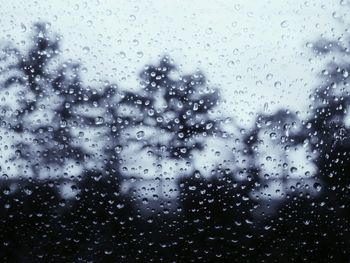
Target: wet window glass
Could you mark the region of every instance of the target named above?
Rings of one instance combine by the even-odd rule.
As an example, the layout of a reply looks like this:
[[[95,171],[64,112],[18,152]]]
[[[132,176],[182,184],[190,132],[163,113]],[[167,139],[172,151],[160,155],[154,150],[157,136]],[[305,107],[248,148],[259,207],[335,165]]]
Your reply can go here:
[[[350,262],[350,120],[349,111],[350,33],[350,2],[317,0],[271,1],[133,1],[2,1],[0,18],[0,262],[323,262]]]

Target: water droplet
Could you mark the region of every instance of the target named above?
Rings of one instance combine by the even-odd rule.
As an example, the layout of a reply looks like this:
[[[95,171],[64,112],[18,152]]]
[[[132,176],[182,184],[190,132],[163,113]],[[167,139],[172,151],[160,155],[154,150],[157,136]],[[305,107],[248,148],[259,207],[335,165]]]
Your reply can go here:
[[[82,48],[84,49],[83,50],[84,54],[88,54],[90,52],[90,48],[86,46]]]
[[[322,185],[319,183],[314,183],[314,185],[313,186],[316,191],[319,192],[322,190]]]
[[[124,148],[120,145],[117,145],[115,148],[115,152],[117,153],[121,153],[123,149]]]
[[[269,105],[266,101],[264,104],[264,111],[268,111]]]
[[[273,74],[270,73],[266,75],[266,80],[271,80],[273,78]]]
[[[129,21],[131,21],[132,22],[136,20],[136,16],[134,15],[130,15],[129,17]]]
[[[277,138],[277,134],[275,132],[271,132],[273,133],[270,133],[270,137],[273,141],[274,140]]]
[[[100,125],[104,123],[104,118],[100,116],[99,116],[95,118],[95,123],[96,125]]]
[[[289,24],[287,20],[283,20],[285,21],[282,21],[280,25],[281,25],[282,28],[286,28],[290,25]]]
[[[280,81],[276,81],[274,84],[275,89],[276,88],[280,88],[282,84],[281,83]]]
[[[27,30],[26,26],[22,23],[21,24],[21,30],[22,32],[26,32]]]
[[[144,139],[143,138],[145,134],[144,131],[138,131],[136,134],[137,141],[138,140]]]
[[[143,52],[142,51],[138,51],[137,53],[137,57],[140,58],[144,57],[143,56]]]

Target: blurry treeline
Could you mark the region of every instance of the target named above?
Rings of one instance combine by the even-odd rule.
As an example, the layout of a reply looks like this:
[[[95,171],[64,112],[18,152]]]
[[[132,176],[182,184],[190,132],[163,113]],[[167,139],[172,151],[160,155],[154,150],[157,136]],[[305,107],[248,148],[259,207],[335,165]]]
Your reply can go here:
[[[322,74],[320,82],[311,95],[307,118],[283,108],[274,114],[259,114],[253,127],[247,130],[235,123],[238,134],[227,131],[226,123],[227,117],[216,113],[220,100],[218,90],[209,86],[203,72],[178,76],[175,63],[165,55],[157,65],[148,65],[140,72],[141,86],[137,91],[125,91],[109,81],[98,87],[91,87],[82,81],[80,64],[61,60],[60,37],[49,32],[44,24],[35,24],[29,50],[20,50],[10,43],[2,49],[0,71],[0,156],[1,160],[0,199],[0,257],[2,262],[298,262],[346,262],[350,261],[349,206],[350,181],[348,176],[350,147],[348,135],[347,112],[350,97],[348,90],[349,64],[332,62]],[[179,176],[171,177],[164,171],[153,175],[144,167],[145,161],[141,157],[139,165],[145,176],[128,176],[135,171],[128,166],[135,152],[140,156],[152,156],[157,171],[171,169],[170,164],[186,163]],[[196,156],[206,150],[210,141],[230,147],[230,156],[222,156],[222,161],[214,164],[208,157],[208,174],[203,174],[196,166]],[[161,186],[165,186],[164,181],[174,181],[174,198],[164,196],[154,188],[148,181],[153,179]],[[338,46],[334,52],[341,57],[348,52]],[[292,157],[296,155],[306,163],[302,167]],[[136,190],[129,181],[145,185]],[[314,46],[318,53],[326,52],[321,46]]]

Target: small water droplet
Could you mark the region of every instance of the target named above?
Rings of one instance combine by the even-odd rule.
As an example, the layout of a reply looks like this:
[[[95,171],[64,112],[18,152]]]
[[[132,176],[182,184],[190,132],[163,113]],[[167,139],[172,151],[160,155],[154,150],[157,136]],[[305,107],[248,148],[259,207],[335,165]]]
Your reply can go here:
[[[104,123],[104,118],[100,116],[99,116],[95,118],[95,123],[96,125],[100,125]]]
[[[314,183],[314,185],[313,186],[316,191],[319,192],[322,190],[322,185],[319,183]]]
[[[282,28],[286,28],[290,25],[289,24],[287,20],[283,20],[285,21],[282,21],[280,25],[281,25]]]
[[[86,46],[82,48],[84,49],[83,50],[84,54],[88,54],[90,52],[90,48]]]
[[[138,140],[144,139],[143,138],[145,134],[144,131],[138,131],[136,134],[137,141]]]

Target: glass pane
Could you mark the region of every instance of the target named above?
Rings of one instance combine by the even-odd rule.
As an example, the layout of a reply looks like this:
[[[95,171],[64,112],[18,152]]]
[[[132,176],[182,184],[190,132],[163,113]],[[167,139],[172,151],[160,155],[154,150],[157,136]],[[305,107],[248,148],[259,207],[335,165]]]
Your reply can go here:
[[[0,15],[0,161],[0,262],[298,262],[350,262],[350,172],[349,61],[349,4],[347,0],[337,1],[238,1],[72,1],[3,1]]]

